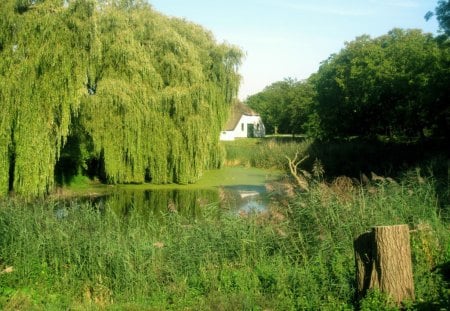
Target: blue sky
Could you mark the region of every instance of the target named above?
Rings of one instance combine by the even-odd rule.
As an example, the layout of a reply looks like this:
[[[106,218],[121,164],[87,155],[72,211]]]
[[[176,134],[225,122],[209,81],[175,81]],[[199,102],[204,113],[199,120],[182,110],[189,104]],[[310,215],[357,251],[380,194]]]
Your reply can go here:
[[[218,42],[225,42],[236,45],[247,54],[239,71],[243,79],[238,97],[243,100],[249,95],[255,94],[272,83],[289,77],[300,80],[305,79],[318,70],[321,62],[344,47],[344,42],[353,40],[358,36],[365,34],[375,37],[385,34],[393,28],[418,28],[426,32],[437,33],[438,25],[434,18],[427,22],[423,18],[428,10],[433,12],[438,0],[282,0],[224,0],[220,1],[194,0],[148,0],[154,9],[166,15],[180,17],[201,25],[212,32]]]

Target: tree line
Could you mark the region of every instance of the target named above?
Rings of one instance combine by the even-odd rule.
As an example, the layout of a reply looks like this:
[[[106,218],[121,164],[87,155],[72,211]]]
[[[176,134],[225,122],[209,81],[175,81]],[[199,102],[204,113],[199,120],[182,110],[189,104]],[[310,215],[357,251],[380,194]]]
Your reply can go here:
[[[450,29],[449,25],[450,1],[439,1],[435,13],[427,13],[426,18],[436,13],[441,29],[441,34],[434,36],[416,29],[393,29],[386,34],[375,38],[363,35],[350,42],[346,43],[344,48],[324,61],[317,72],[304,81],[289,79],[273,83],[261,92],[247,98],[246,104],[261,114],[269,133],[283,133],[287,134],[302,133],[313,137],[325,139],[351,137],[384,137],[404,139],[434,137],[448,137],[450,120]]]
[[[230,104],[237,93],[240,78],[237,72],[243,53],[234,46],[217,43],[211,33],[200,26],[182,19],[166,17],[156,11],[144,0],[3,0],[0,4],[0,163],[0,197],[12,191],[21,195],[33,196],[46,194],[71,174],[91,174],[108,183],[140,183],[146,181],[157,183],[188,183],[196,181],[205,169],[220,166],[223,153],[218,143],[219,133],[227,118]]]

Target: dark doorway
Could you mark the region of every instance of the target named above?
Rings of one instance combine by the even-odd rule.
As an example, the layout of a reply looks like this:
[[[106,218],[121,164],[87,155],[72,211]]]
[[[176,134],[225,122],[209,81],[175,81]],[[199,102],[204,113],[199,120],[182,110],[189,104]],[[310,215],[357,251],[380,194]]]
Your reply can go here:
[[[254,128],[254,124],[249,123],[248,125],[247,123],[247,137],[250,138],[254,138],[255,136]]]

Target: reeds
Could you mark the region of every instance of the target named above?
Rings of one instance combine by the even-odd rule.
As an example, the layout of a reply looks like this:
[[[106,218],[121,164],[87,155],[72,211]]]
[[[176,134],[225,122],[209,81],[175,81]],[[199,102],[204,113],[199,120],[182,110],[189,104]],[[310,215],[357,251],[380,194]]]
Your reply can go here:
[[[230,142],[223,142],[226,152],[226,160],[225,165],[232,166],[239,166],[237,165],[257,167],[261,168],[280,169],[288,171],[288,162],[286,161],[286,157],[293,158],[297,152],[301,156],[306,155],[312,141],[307,139],[298,141],[294,140],[279,140],[276,138],[268,138],[266,139],[243,139]]]
[[[435,182],[413,171],[395,182],[381,176],[364,185],[343,177],[328,183],[321,180],[312,181],[309,192],[298,192],[283,205],[277,203],[265,214],[250,214],[243,217],[224,211],[217,205],[204,205],[199,214],[192,216],[157,209],[143,216],[140,210],[132,209],[125,215],[106,205],[102,206],[96,204],[36,202],[32,205],[4,200],[0,205],[0,271],[7,271],[0,275],[0,308],[6,310],[54,310],[64,309],[87,310],[152,310],[156,309],[231,310],[349,310],[356,309],[354,275],[353,239],[373,226],[406,223],[411,229],[414,276],[417,302],[409,307],[416,310],[422,307],[438,308],[448,306],[449,298],[448,286],[438,268],[450,262],[450,231],[448,222],[441,217]],[[372,293],[360,306],[364,311],[384,306],[385,297]]]

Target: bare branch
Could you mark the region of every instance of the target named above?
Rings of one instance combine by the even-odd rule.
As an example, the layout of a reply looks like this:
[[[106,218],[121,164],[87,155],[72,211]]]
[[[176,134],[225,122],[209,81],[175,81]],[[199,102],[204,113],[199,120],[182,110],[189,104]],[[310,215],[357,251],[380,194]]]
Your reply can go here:
[[[285,156],[288,161],[289,168],[292,175],[295,179],[297,183],[298,186],[302,189],[306,191],[309,191],[309,184],[307,178],[309,175],[309,173],[305,174],[305,171],[303,170],[298,171],[298,165],[305,161],[308,157],[308,156],[303,157],[302,159],[298,160],[299,152],[297,151],[294,158],[292,159],[291,159],[287,156]]]

